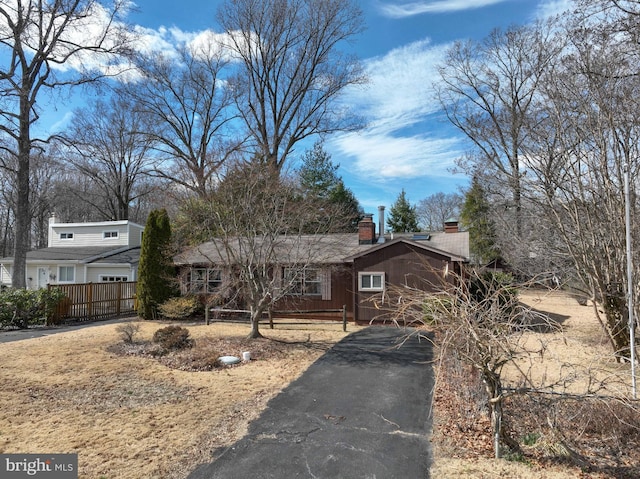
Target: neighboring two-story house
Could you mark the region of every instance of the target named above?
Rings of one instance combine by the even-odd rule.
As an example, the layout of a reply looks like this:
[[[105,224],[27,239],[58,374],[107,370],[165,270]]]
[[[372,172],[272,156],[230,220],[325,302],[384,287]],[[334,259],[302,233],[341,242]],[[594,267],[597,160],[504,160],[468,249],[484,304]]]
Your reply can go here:
[[[82,223],[58,223],[56,217],[52,216],[49,221],[48,234],[48,247],[28,252],[26,266],[27,289],[45,288],[48,284],[65,284],[99,282],[136,281],[143,226],[125,220]],[[13,266],[13,257],[0,258],[0,284],[10,286]]]

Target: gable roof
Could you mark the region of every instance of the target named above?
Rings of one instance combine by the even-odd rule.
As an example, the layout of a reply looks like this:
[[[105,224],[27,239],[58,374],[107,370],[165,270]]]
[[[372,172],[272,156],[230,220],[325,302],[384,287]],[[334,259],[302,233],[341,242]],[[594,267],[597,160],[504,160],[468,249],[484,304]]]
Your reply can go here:
[[[449,258],[451,261],[462,262],[468,261],[466,257],[460,256],[453,253],[436,248],[429,244],[429,240],[424,240],[414,241],[404,237],[400,237],[390,241],[373,246],[366,250],[344,259],[345,262],[351,262],[356,259],[370,254],[374,254],[380,250],[391,246],[395,244],[402,243],[409,245],[415,248],[426,252],[433,253]]]
[[[396,239],[374,244],[359,244],[358,233],[346,233],[319,235],[281,236],[274,240],[271,239],[264,241],[259,238],[245,239],[238,238],[228,241],[228,246],[218,239],[187,249],[173,259],[176,265],[202,264],[226,264],[229,256],[224,251],[226,245],[231,249],[230,256],[240,256],[243,250],[253,250],[257,261],[269,261],[284,264],[336,264],[353,261],[357,257],[378,251],[398,242],[404,242],[422,250],[449,257],[454,261],[468,261],[468,232],[450,233],[439,232],[428,234],[429,240],[412,240],[412,235],[396,235]],[[263,244],[265,248],[273,248],[267,252],[259,252]]]
[[[140,246],[134,247],[124,247],[116,250],[112,250],[102,254],[93,257],[86,260],[87,263],[98,263],[102,264],[106,263],[113,264],[138,264],[140,257]]]

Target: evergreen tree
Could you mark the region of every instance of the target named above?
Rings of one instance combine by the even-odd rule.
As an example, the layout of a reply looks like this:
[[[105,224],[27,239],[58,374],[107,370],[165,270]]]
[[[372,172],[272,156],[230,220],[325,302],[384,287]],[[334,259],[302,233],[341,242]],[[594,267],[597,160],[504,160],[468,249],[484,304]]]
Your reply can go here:
[[[332,204],[342,217],[342,221],[339,223],[339,227],[336,228],[335,232],[357,232],[359,221],[364,217],[364,211],[351,189],[347,188],[342,180],[343,179],[339,179],[335,186],[329,192],[329,202]]]
[[[500,255],[496,243],[496,237],[495,224],[492,219],[490,206],[485,191],[477,177],[474,176],[470,188],[465,195],[465,200],[462,208],[460,220],[461,226],[469,232],[469,242],[470,252],[476,263],[481,264],[485,264],[497,259]]]
[[[301,186],[308,196],[313,196],[326,199],[331,191],[339,181],[341,181],[337,173],[339,166],[332,163],[330,155],[323,149],[322,142],[319,141],[314,144],[312,149],[306,151],[302,158],[302,165],[298,172]]]
[[[364,212],[352,191],[346,187],[342,179],[337,172],[339,165],[334,165],[329,154],[323,148],[321,142],[316,142],[311,150],[307,150],[302,159],[303,163],[298,172],[300,184],[304,200],[317,206],[318,216],[310,223],[306,229],[308,233],[323,232],[319,225],[328,225],[328,232],[357,232],[357,224],[363,216]]]
[[[410,232],[415,232],[419,231],[417,218],[416,207],[411,205],[407,199],[406,194],[403,188],[398,197],[390,209],[389,216],[387,220],[387,225],[392,231],[397,233]]]
[[[152,211],[148,216],[141,244],[141,250],[138,271],[137,291],[138,315],[144,319],[156,319],[158,306],[175,294],[174,281],[174,272],[170,253],[171,229],[169,218],[166,209]]]

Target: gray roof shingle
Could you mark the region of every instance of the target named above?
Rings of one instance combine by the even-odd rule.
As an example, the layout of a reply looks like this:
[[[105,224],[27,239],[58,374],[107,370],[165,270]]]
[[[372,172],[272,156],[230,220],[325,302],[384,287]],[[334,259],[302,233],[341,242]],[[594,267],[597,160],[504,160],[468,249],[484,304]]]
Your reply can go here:
[[[62,261],[67,262],[90,263],[98,262],[103,263],[126,264],[137,263],[139,259],[140,247],[122,247],[118,248],[110,247],[99,247],[88,246],[84,247],[52,247],[29,251],[27,254],[27,261]],[[12,262],[13,258],[9,257],[7,258],[2,258],[0,262]]]
[[[177,265],[199,264],[222,264],[228,262],[229,256],[241,256],[242,252],[254,251],[256,261],[277,262],[284,264],[334,264],[350,261],[361,254],[381,248],[388,243],[399,241],[407,241],[420,247],[453,256],[460,260],[467,260],[469,256],[468,232],[451,233],[437,232],[428,234],[429,240],[413,240],[413,234],[401,235],[394,235],[394,239],[386,238],[383,244],[359,244],[358,233],[351,233],[320,235],[280,236],[273,240],[264,240],[260,238],[244,239],[233,239],[226,245],[221,241],[214,240],[186,250],[173,258]],[[229,246],[232,253],[225,252],[225,246]]]

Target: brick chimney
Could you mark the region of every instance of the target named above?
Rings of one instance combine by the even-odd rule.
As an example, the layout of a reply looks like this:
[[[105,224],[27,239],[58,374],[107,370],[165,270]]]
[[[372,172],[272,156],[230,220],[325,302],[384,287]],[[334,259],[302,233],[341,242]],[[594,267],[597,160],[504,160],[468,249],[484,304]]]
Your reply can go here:
[[[375,224],[373,221],[373,214],[365,214],[363,218],[359,223],[358,226],[359,244],[374,244],[375,240]]]
[[[446,220],[445,219],[444,228],[445,233],[458,233],[459,231],[458,220],[454,218],[450,218]]]

